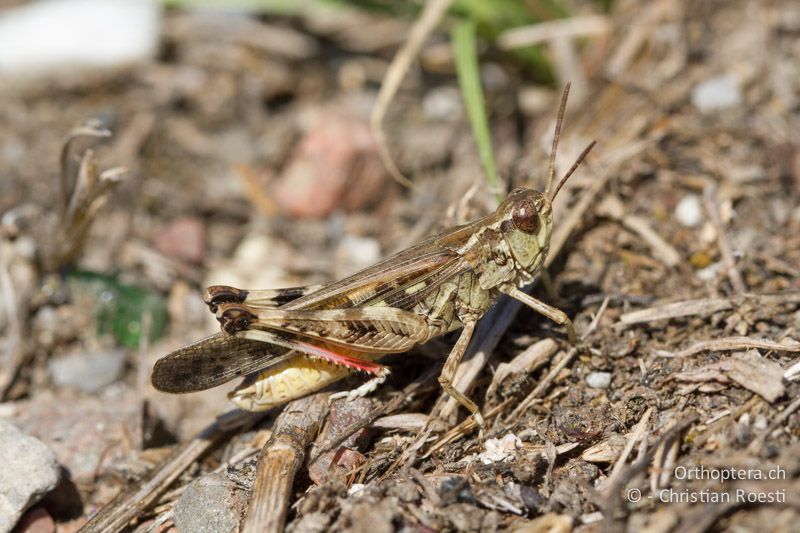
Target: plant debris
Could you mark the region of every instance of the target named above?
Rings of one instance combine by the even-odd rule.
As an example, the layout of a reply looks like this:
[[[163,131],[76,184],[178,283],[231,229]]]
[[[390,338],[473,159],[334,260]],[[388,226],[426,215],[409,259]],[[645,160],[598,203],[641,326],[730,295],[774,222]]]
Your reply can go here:
[[[172,531],[206,526],[247,531],[532,531],[586,529],[672,531],[793,530],[800,519],[800,151],[800,62],[800,10],[794,1],[558,3],[531,10],[526,2],[500,2],[519,22],[444,0],[371,11],[347,3],[322,9],[286,7],[291,13],[213,12],[185,3],[158,12],[160,45],[129,65],[31,70],[31,79],[0,79],[0,423],[17,426],[5,433],[50,449],[54,459],[36,487],[23,457],[0,476],[0,495],[30,485],[8,513],[0,507],[0,529],[64,531]],[[453,383],[478,403],[486,423],[484,440],[469,414],[440,390],[436,377],[457,336],[447,336],[382,361],[392,372],[377,391],[349,403],[328,395],[362,385],[364,376],[353,376],[318,394],[260,414],[231,411],[227,386],[187,395],[162,394],[151,387],[149,375],[157,358],[220,329],[202,303],[202,289],[211,283],[262,289],[321,285],[337,280],[440,231],[491,212],[497,204],[461,96],[450,29],[466,20],[477,38],[476,53],[495,166],[507,191],[519,185],[543,190],[559,94],[568,80],[574,86],[555,165],[561,176],[592,139],[598,145],[557,197],[547,269],[527,291],[570,315],[581,343],[570,347],[561,327],[504,299],[480,321]]]

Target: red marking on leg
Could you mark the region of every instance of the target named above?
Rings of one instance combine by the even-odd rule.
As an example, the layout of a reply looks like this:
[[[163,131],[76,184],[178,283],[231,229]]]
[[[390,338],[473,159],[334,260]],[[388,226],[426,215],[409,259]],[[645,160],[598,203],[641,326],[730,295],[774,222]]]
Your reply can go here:
[[[350,368],[378,375],[382,367],[380,364],[331,351],[322,347],[302,342],[297,343],[303,352],[316,357]]]

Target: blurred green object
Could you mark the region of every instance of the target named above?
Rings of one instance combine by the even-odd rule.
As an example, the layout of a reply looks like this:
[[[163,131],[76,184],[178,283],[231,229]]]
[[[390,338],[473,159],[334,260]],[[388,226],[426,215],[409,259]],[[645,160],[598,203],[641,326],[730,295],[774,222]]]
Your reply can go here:
[[[520,0],[455,0],[450,12],[469,20],[475,23],[478,35],[490,41],[494,41],[503,31],[522,26],[533,24],[554,18],[562,18],[568,16],[569,12],[554,0],[542,0],[527,2]],[[549,61],[545,57],[538,45],[513,51],[507,53],[525,64],[540,82],[549,83],[555,81]]]
[[[155,293],[139,287],[123,283],[111,276],[87,271],[73,271],[66,278],[74,301],[91,307],[100,335],[112,334],[119,344],[129,348],[139,347],[145,328],[149,330],[148,340],[152,342],[164,334],[168,320],[166,302],[163,297]]]
[[[469,20],[458,22],[453,28],[451,37],[458,78],[474,138],[477,146],[480,159],[490,185],[499,202],[502,202],[503,191],[496,169],[490,132],[481,84],[476,44],[476,28],[475,23]]]
[[[558,0],[455,0],[448,14],[475,23],[477,34],[492,43],[503,31],[544,21],[568,17],[570,11]],[[270,15],[295,16],[316,9],[356,8],[388,16],[415,19],[422,9],[422,1],[372,0],[162,0],[165,5],[178,7],[216,9],[226,11],[245,11]],[[550,64],[539,45],[507,52],[509,56],[517,59],[538,82],[551,84],[554,80]],[[612,0],[594,0],[604,12],[608,10]]]

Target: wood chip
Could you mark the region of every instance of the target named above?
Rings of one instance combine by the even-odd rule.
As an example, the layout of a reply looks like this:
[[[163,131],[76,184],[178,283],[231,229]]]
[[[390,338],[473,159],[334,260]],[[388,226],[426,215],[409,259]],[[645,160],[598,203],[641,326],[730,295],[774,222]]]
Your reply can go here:
[[[763,357],[755,349],[750,351],[735,353],[730,357],[709,365],[673,376],[676,380],[686,382],[703,382],[716,381],[720,383],[727,383],[734,382],[760,396],[772,404],[785,393],[785,387],[783,381],[783,369],[779,364]]]

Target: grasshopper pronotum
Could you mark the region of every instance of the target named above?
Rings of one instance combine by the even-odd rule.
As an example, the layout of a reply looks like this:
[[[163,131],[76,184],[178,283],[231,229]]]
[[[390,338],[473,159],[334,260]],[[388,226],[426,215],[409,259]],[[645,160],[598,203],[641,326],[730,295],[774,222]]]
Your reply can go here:
[[[565,313],[532,297],[519,289],[533,280],[548,252],[552,228],[552,203],[559,190],[592,148],[592,142],[552,191],[557,146],[570,85],[566,87],[560,105],[544,194],[530,189],[514,189],[494,213],[470,223],[447,230],[354,275],[329,285],[270,290],[243,290],[225,286],[213,286],[206,289],[205,300],[222,325],[223,331],[169,354],[156,363],[151,380],[156,388],[168,392],[189,392],[214,387],[243,375],[247,379],[229,395],[244,410],[261,411],[314,392],[358,370],[373,374],[374,378],[346,396],[355,396],[371,391],[384,380],[388,371],[374,360],[386,354],[403,352],[434,337],[464,327],[438,378],[443,389],[471,412],[480,426],[484,425],[476,404],[452,386],[452,380],[478,321],[502,293],[516,299],[566,328],[571,343],[576,340],[574,326]]]

